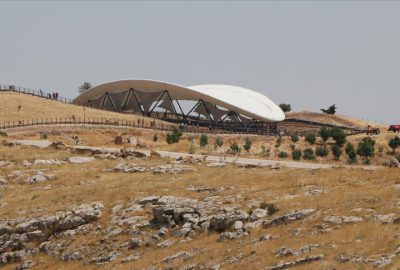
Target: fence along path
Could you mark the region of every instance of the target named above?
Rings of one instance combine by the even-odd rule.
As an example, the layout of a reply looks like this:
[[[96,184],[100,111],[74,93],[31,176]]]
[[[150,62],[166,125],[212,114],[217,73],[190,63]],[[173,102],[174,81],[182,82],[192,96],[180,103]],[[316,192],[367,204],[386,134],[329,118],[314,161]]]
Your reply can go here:
[[[54,98],[52,94],[52,93],[47,92],[43,91],[40,89],[39,90],[35,89],[28,88],[11,85],[0,85],[0,91],[5,92],[14,92],[26,94],[42,98],[49,99],[57,101],[68,104],[72,104],[72,99],[61,97]]]
[[[111,126],[139,128],[164,131],[172,131],[179,128],[182,132],[191,133],[197,133],[201,134],[205,133],[212,134],[237,134],[260,135],[267,135],[248,130],[234,130],[230,131],[226,130],[218,130],[195,126],[180,126],[168,123],[160,123],[152,124],[148,121],[140,121],[140,122],[132,120],[115,119],[105,118],[88,118],[84,119],[80,118],[41,118],[43,119],[38,119],[14,121],[7,121],[0,124],[0,129],[4,130],[9,129],[28,127],[32,126],[55,125],[78,125]]]

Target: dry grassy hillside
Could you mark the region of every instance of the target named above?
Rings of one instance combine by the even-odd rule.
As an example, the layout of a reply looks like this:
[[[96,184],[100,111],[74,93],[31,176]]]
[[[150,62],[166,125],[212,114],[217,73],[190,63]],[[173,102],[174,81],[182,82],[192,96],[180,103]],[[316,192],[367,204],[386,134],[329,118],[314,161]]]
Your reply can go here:
[[[41,236],[39,231],[28,232],[29,238],[23,248],[29,250],[41,246],[40,251],[26,258],[36,265],[31,269],[267,269],[282,262],[288,262],[315,255],[324,255],[319,259],[293,269],[375,269],[374,265],[388,265],[380,269],[400,269],[399,256],[394,255],[399,251],[399,212],[400,202],[398,197],[399,185],[398,170],[384,169],[373,171],[357,169],[301,170],[286,169],[272,170],[263,168],[247,169],[230,165],[224,168],[210,168],[203,164],[189,164],[195,171],[178,174],[145,172],[127,173],[111,171],[119,163],[135,163],[144,166],[153,166],[168,162],[158,158],[143,160],[96,160],[81,164],[32,164],[20,163],[26,159],[33,160],[46,159],[65,160],[74,153],[63,150],[42,150],[25,147],[12,148],[0,146],[0,160],[12,163],[1,166],[1,175],[8,183],[1,188],[0,219],[3,223],[2,232],[8,232],[4,222],[9,222],[19,232],[12,235],[16,244],[23,230],[35,230],[23,221],[29,217],[45,218],[59,210],[64,213],[74,205],[99,202],[104,206],[98,219],[90,219],[87,224],[71,228],[79,218],[71,219],[70,230],[60,227],[57,233],[49,226],[46,236]],[[186,237],[175,234],[185,226],[182,222],[175,227],[151,222],[155,212],[151,211],[161,205],[138,204],[138,199],[152,195],[163,196],[168,195],[171,200],[197,199],[196,203],[204,207],[202,214],[219,209],[221,217],[237,208],[251,215],[256,208],[263,208],[267,203],[275,205],[280,210],[256,221],[262,222],[246,234],[237,238],[221,240],[222,235],[236,231],[230,226],[221,232],[196,227]],[[314,209],[310,215],[267,227],[263,222],[281,217],[292,210]],[[25,182],[34,174],[52,175],[48,180],[29,184]],[[13,269],[24,260],[1,265],[5,269]],[[178,211],[190,211],[193,202]],[[166,257],[179,254],[178,258],[166,260]],[[132,239],[140,239],[140,244],[135,244]],[[246,226],[253,223],[247,218]],[[1,242],[3,246],[11,242]]]
[[[9,92],[0,92],[0,123],[10,121],[14,121],[51,118],[70,118],[74,115],[77,119],[79,118],[84,119],[84,112],[83,107],[70,104],[66,104],[52,100],[37,97],[24,94]],[[129,115],[89,108],[86,108],[85,115],[86,113],[86,118],[102,118],[126,120],[137,120],[139,116],[133,115]],[[151,120],[145,117],[140,117],[140,119],[144,118],[147,122]],[[17,110],[20,105],[21,107],[20,111]]]
[[[383,127],[382,125],[346,116],[338,115],[332,115],[314,112],[304,111],[300,112],[286,113],[286,118],[288,119],[292,118],[304,120],[319,122],[336,125],[343,126],[358,128],[364,128],[370,125],[376,127]]]

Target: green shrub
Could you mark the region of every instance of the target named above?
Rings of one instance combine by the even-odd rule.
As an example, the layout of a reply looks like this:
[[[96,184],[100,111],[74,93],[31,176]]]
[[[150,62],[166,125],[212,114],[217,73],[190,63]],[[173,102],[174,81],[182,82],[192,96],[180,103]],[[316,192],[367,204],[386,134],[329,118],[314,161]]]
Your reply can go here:
[[[153,141],[156,142],[158,141],[158,136],[159,135],[155,134],[153,136]]]
[[[182,132],[180,130],[176,129],[175,128],[172,132],[168,133],[167,132],[166,138],[166,142],[169,144],[171,144],[179,142],[180,139],[182,135]]]
[[[313,149],[309,148],[305,148],[307,149],[303,150],[303,158],[306,160],[315,160],[315,157]]]
[[[292,150],[293,150],[297,147],[293,144],[290,144],[291,151]]]
[[[348,160],[346,161],[350,164],[354,164],[357,163],[357,154],[354,147],[352,143],[348,142],[346,146],[345,151],[348,156]]]
[[[3,137],[7,137],[8,135],[6,131],[2,130],[0,130],[0,136]]]
[[[302,155],[302,152],[300,150],[296,149],[295,148],[292,152],[292,159],[295,160],[300,160]]]
[[[248,138],[245,138],[245,145],[244,143],[243,148],[247,151],[245,152],[249,152],[249,149],[250,151],[252,145],[252,141]]]
[[[357,154],[364,158],[364,162],[366,165],[370,164],[370,157],[372,157],[374,156],[375,148],[375,140],[369,137],[364,137],[359,143],[357,150]]]
[[[201,147],[203,147],[207,145],[208,145],[208,136],[207,134],[203,134],[200,136],[199,143]]]
[[[283,103],[279,105],[283,112],[290,112],[291,110],[291,105],[289,104],[285,104]]]
[[[346,135],[343,129],[339,128],[332,128],[330,132],[331,137],[334,139],[336,144],[341,147],[342,146],[346,143]]]
[[[279,208],[275,205],[271,203],[263,202],[260,203],[260,208],[263,209],[267,210],[268,211],[268,215],[272,215],[278,211],[279,211]]]
[[[288,156],[288,154],[284,151],[280,151],[278,155],[278,157],[282,159],[286,159]]]
[[[396,156],[396,158],[400,163],[400,154]]]
[[[223,141],[221,137],[217,136],[215,143],[218,147],[221,147],[223,145]]]
[[[295,134],[293,135],[291,135],[291,139],[293,143],[295,143],[299,141],[299,136]]]
[[[335,158],[335,160],[339,160],[342,153],[342,151],[339,145],[335,144],[331,146],[331,150]]]
[[[241,150],[240,146],[235,142],[234,142],[230,144],[230,149],[235,153],[239,153]]]
[[[275,148],[279,148],[281,146],[282,142],[282,136],[279,136],[276,141],[275,146]]]
[[[325,147],[317,147],[315,151],[316,156],[322,157],[326,157],[329,153],[328,148],[324,146]]]
[[[388,144],[389,146],[392,150],[392,154],[394,155],[396,151],[396,148],[400,146],[400,138],[397,136],[394,137],[390,139]]]
[[[315,143],[316,139],[316,137],[314,133],[307,133],[305,136],[305,140],[312,145]]]
[[[326,143],[326,142],[331,136],[331,130],[325,127],[322,127],[319,132],[319,136],[320,136],[324,143]]]

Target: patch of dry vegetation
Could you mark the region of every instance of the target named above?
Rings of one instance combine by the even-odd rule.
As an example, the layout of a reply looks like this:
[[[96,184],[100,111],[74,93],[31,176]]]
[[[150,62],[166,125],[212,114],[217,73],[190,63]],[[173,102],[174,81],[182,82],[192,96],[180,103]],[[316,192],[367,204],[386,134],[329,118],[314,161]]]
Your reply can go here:
[[[97,223],[105,228],[110,217],[112,206],[119,204],[125,205],[138,198],[150,195],[169,195],[200,199],[200,201],[211,194],[194,192],[186,188],[191,186],[224,187],[224,191],[219,196],[228,198],[223,203],[227,205],[237,205],[249,212],[252,201],[261,201],[275,204],[280,210],[275,215],[283,214],[295,209],[316,208],[318,212],[310,218],[289,224],[265,229],[261,228],[252,232],[250,236],[237,240],[217,242],[218,233],[202,233],[193,237],[191,241],[183,241],[167,249],[140,247],[141,260],[120,265],[119,260],[103,266],[82,265],[78,263],[64,262],[41,253],[33,258],[36,261],[43,259],[47,262],[40,266],[49,269],[136,269],[146,269],[151,266],[164,267],[162,259],[183,250],[198,250],[194,257],[182,261],[178,260],[170,265],[175,268],[195,263],[214,261],[241,255],[240,263],[225,264],[221,269],[259,269],[302,256],[286,258],[275,257],[273,252],[283,246],[296,249],[308,244],[318,243],[322,246],[309,254],[325,254],[324,260],[312,264],[312,269],[324,269],[330,265],[336,266],[336,269],[372,269],[372,265],[346,264],[340,265],[336,259],[341,254],[355,254],[365,257],[374,257],[393,252],[398,246],[399,225],[393,224],[384,225],[364,216],[365,220],[361,223],[333,226],[333,230],[324,232],[318,229],[317,225],[323,223],[322,219],[329,215],[363,215],[353,211],[357,208],[372,209],[377,214],[399,213],[400,203],[398,196],[399,190],[393,186],[400,181],[398,171],[393,169],[382,169],[374,171],[365,171],[361,169],[297,170],[290,169],[272,170],[259,168],[253,169],[246,169],[230,166],[223,168],[209,168],[203,164],[197,165],[195,172],[176,175],[166,174],[155,175],[150,173],[126,174],[104,171],[112,168],[122,161],[112,160],[97,160],[86,164],[37,165],[27,168],[22,166],[0,167],[0,176],[5,176],[16,170],[26,170],[34,168],[45,169],[56,176],[55,180],[29,185],[9,180],[9,187],[1,192],[0,217],[6,219],[40,215],[66,209],[69,205],[98,201],[102,201],[105,206],[104,214]],[[11,148],[0,146],[0,160],[20,161],[24,159],[42,159],[51,158],[64,159],[71,154],[66,151],[46,150],[24,147]],[[76,235],[70,245],[78,247],[83,244],[95,247],[100,240],[98,235],[90,233],[85,235]],[[261,242],[252,240],[258,239],[267,233],[273,235],[276,239]],[[150,159],[139,163],[149,164],[159,164],[166,161],[159,159]],[[129,236],[119,235],[113,241],[120,244],[127,240]],[[395,257],[390,269],[397,269],[400,265],[400,260]],[[316,188],[325,191],[314,195],[307,195],[309,191]],[[309,264],[295,269],[310,269]],[[15,263],[5,267],[5,269],[14,269]],[[121,257],[129,255],[128,249]],[[50,189],[41,189],[50,184]]]

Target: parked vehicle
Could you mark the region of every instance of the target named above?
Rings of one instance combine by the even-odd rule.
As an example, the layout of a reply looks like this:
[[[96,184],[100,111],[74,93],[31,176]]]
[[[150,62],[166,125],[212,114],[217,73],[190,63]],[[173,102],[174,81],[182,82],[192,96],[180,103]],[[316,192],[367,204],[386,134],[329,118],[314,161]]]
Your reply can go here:
[[[399,132],[400,132],[400,125],[390,125],[389,129],[388,130],[388,131]]]
[[[374,135],[372,134],[376,135],[380,134],[380,129],[378,128],[373,127],[369,126],[368,125],[366,132],[367,135]]]

